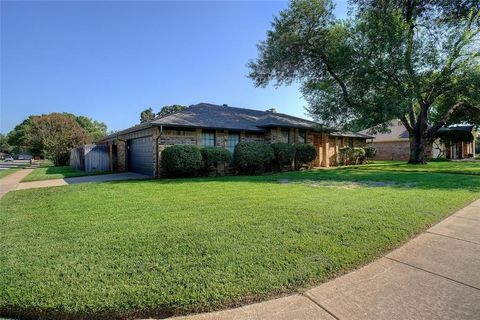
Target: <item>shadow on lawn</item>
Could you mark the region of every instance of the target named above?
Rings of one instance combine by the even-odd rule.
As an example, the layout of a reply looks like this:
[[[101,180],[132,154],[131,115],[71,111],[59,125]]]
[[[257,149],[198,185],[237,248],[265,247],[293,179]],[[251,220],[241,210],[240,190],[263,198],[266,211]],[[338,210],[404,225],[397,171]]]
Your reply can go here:
[[[8,307],[6,308],[0,308],[0,317],[8,317],[22,319],[50,319],[54,320],[59,319],[89,320],[98,319],[112,319],[116,320],[127,319],[150,318],[164,319],[175,315],[175,313],[171,311],[161,309],[155,310],[146,310],[133,312],[107,311],[90,311],[82,313],[83,312],[68,312],[61,310],[40,310],[32,308],[12,307]]]
[[[172,184],[218,182],[231,183],[269,183],[280,184],[321,182],[319,186],[328,186],[329,182],[333,185],[340,183],[349,183],[361,186],[370,187],[383,187],[423,189],[444,189],[449,190],[462,189],[474,192],[480,192],[480,176],[476,175],[465,175],[444,173],[397,171],[376,171],[372,169],[366,170],[361,170],[352,168],[337,170],[313,170],[297,172],[292,172],[274,173],[252,176],[233,176],[211,177],[183,178],[169,179],[163,178],[159,179],[143,180],[113,181],[105,183],[115,184],[130,183],[128,184],[145,183],[158,183],[167,185]]]

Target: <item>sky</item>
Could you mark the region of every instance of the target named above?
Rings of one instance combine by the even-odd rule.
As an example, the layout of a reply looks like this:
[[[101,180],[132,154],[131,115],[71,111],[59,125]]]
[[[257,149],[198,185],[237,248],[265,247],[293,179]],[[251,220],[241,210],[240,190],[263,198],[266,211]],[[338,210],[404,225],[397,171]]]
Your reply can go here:
[[[30,115],[54,112],[69,112],[90,117],[106,123],[109,130],[121,130],[138,123],[140,112],[151,106],[157,113],[162,106],[174,104],[190,105],[203,102],[263,110],[274,107],[280,112],[305,117],[306,102],[301,96],[298,86],[257,88],[248,77],[247,61],[257,58],[257,43],[265,38],[273,17],[288,6],[288,1],[218,1],[214,2],[114,1],[2,1],[0,5],[1,18],[0,118],[0,132],[6,133]],[[337,16],[345,17],[347,9],[346,0],[339,0],[335,10]]]

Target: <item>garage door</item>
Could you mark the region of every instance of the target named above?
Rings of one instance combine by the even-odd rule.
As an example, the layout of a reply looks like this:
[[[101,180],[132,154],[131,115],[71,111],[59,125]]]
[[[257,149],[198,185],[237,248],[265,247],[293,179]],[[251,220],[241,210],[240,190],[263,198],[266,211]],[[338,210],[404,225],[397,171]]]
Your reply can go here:
[[[152,137],[142,137],[144,138],[139,138],[128,140],[128,167],[130,171],[147,175],[152,176],[153,174],[153,149]]]

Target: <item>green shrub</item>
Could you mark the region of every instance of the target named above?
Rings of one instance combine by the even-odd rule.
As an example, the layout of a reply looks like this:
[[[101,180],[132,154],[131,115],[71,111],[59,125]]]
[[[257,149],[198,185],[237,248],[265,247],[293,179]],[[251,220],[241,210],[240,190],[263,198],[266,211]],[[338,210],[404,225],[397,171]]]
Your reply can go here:
[[[216,167],[220,164],[227,164],[232,160],[232,156],[230,151],[224,148],[220,147],[206,147],[201,149],[201,154],[203,159],[204,165],[205,170],[208,171],[212,167]]]
[[[339,161],[341,165],[347,165],[351,162],[353,153],[353,149],[347,146],[345,147],[339,148]]]
[[[364,148],[360,147],[355,147],[353,148],[352,157],[352,162],[355,164],[363,164],[365,161],[365,156],[366,152]]]
[[[274,156],[272,147],[268,144],[262,142],[252,141],[250,142],[241,142],[236,145],[233,156],[235,166],[240,173],[252,174],[259,173],[264,171],[267,164],[272,160]]]
[[[364,147],[365,152],[365,156],[366,160],[371,159],[372,159],[376,156],[377,150],[376,148],[367,146],[368,147]]]
[[[302,165],[307,164],[314,160],[317,156],[317,154],[316,150],[314,146],[310,144],[299,144],[295,145],[295,165],[298,170]]]
[[[296,150],[295,145],[290,144],[282,142],[281,142],[270,144],[273,150],[274,156],[273,162],[275,166],[279,168],[280,170],[282,166],[288,165],[292,165],[291,164],[294,159]]]
[[[198,174],[202,166],[202,156],[200,150],[196,146],[192,145],[174,145],[164,149],[162,152],[161,157],[162,170],[169,176],[176,177],[192,176]]]

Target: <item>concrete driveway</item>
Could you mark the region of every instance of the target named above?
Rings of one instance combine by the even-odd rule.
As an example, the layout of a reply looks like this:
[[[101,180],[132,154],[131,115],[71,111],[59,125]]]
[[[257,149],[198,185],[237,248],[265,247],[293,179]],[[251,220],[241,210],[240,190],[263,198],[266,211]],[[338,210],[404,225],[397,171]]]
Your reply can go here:
[[[36,188],[40,188],[56,186],[60,186],[74,184],[87,183],[106,182],[110,181],[131,180],[146,179],[150,179],[153,177],[145,175],[132,172],[126,172],[122,173],[118,173],[99,175],[76,177],[68,178],[37,181],[27,182],[18,183],[15,190],[19,190]]]
[[[447,320],[453,319],[464,320],[480,319],[480,201],[479,199],[436,225],[396,250],[362,268],[302,293],[291,296],[234,309],[177,318],[184,320],[266,320],[292,319],[313,320],[385,320],[424,319]]]

